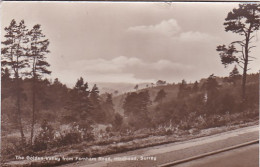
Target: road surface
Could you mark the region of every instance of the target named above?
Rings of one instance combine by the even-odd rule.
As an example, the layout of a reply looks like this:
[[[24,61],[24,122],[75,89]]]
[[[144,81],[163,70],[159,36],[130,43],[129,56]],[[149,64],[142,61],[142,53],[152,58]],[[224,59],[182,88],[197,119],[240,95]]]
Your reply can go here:
[[[259,144],[255,144],[253,145],[247,146],[233,150],[221,153],[207,157],[196,160],[186,163],[178,165],[173,166],[176,167],[258,167],[259,165]]]
[[[99,159],[85,160],[70,164],[64,165],[61,167],[128,167],[148,167],[157,166],[166,163],[183,159],[213,151],[236,145],[258,139],[259,137],[259,130],[258,126],[253,126],[239,129],[214,135],[195,139],[189,141],[179,142],[168,144],[152,147],[130,151],[123,153],[106,156]],[[228,152],[232,153],[230,154],[221,153],[221,155],[215,155],[211,157],[217,157],[217,160],[209,158],[205,158],[205,164],[203,161],[197,160],[195,165],[200,164],[193,167],[203,167],[210,166],[206,163],[217,162],[221,162],[223,158],[223,163],[234,164],[240,161],[236,161],[236,159],[243,161],[240,157],[244,157],[244,155],[253,155],[248,157],[250,161],[254,161],[258,160],[259,155],[256,147],[248,147],[251,149],[242,148],[237,151],[233,150]],[[253,167],[258,161],[255,163],[251,163]],[[228,158],[232,159],[229,162]],[[223,165],[226,166],[231,166],[229,165]],[[246,165],[248,167],[252,167],[247,165]]]

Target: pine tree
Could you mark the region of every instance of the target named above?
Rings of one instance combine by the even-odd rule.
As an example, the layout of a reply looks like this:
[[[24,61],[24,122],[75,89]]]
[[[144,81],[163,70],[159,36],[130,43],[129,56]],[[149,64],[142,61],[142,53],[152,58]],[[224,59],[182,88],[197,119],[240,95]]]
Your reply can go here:
[[[195,82],[192,89],[193,92],[197,92],[199,89],[199,85],[197,81],[195,81]]]
[[[209,103],[213,102],[215,99],[215,97],[218,91],[219,85],[216,79],[216,75],[215,77],[213,73],[212,75],[211,75],[207,78],[204,88],[205,86],[206,92],[206,101]]]
[[[188,95],[188,93],[187,84],[185,80],[183,79],[180,85],[179,86],[179,91],[177,96],[180,98],[183,98]]]
[[[91,91],[90,92],[90,100],[93,105],[93,110],[94,108],[93,112],[94,112],[93,114],[96,121],[101,122],[105,120],[104,116],[103,118],[104,114],[101,108],[101,102],[99,94],[99,92],[98,88],[96,84],[95,83]]]
[[[135,114],[138,113],[139,109],[138,102],[139,104],[138,97],[138,93],[134,92],[130,93],[128,93],[125,99],[123,104],[124,114],[130,116],[131,114]]]
[[[112,99],[112,94],[109,93],[107,94],[106,103],[113,107],[114,105]]]
[[[102,105],[103,107],[102,106],[102,111],[106,113],[104,113],[106,120],[107,123],[111,123],[113,122],[115,118],[114,119],[115,115],[115,111],[113,102],[112,98],[112,94],[110,94],[108,93],[104,104]]]
[[[160,80],[159,79],[156,83],[157,86],[161,86],[166,84],[166,81]]]
[[[235,85],[236,85],[237,80],[242,76],[240,75],[238,70],[236,66],[235,66],[231,72],[230,71],[229,77],[230,81]]]
[[[211,75],[207,78],[206,85],[206,90],[209,92],[215,92],[219,86],[217,80],[216,79],[216,75],[215,77],[213,73],[212,75]]]
[[[67,109],[71,112],[70,116],[71,116],[73,120],[78,120],[76,121],[83,120],[88,120],[92,113],[93,107],[89,98],[89,95],[90,93],[88,89],[88,83],[83,81],[85,80],[81,77],[77,80],[77,81],[73,89],[69,94],[69,100],[66,106]]]
[[[133,88],[137,91],[139,86],[138,85],[138,84]]]
[[[224,45],[217,46],[217,50],[220,54],[221,61],[225,66],[225,67],[229,64],[236,63],[243,69],[242,84],[242,98],[245,102],[246,96],[246,89],[247,71],[249,70],[248,66],[249,62],[256,58],[250,55],[249,56],[251,49],[255,47],[251,44],[254,37],[253,33],[259,30],[260,24],[260,4],[255,3],[255,4],[248,3],[246,4],[239,4],[239,7],[228,13],[224,23],[225,29],[226,32],[230,31],[239,35],[243,37],[243,39],[239,41],[235,41],[231,43],[228,47]],[[237,45],[242,49],[237,51],[237,48],[233,45]],[[236,55],[238,53],[241,55]]]
[[[84,81],[84,80],[81,76],[77,81],[73,89],[75,93],[76,92],[80,97],[81,95],[83,99],[84,98],[88,97],[89,93],[88,89],[88,85],[87,81],[85,84]]]
[[[100,105],[100,101],[99,92],[98,88],[96,84],[95,83],[90,93],[90,98],[94,106],[95,104],[96,107]]]
[[[118,113],[116,113],[115,116],[115,118],[113,122],[113,128],[117,130],[121,128],[120,126],[123,124],[123,117]]]
[[[128,115],[130,125],[136,128],[148,127],[150,124],[150,119],[148,116],[148,107],[151,103],[149,93],[148,91],[141,91],[143,92],[135,93],[137,92],[128,93],[126,97],[123,105],[124,113],[127,117]]]
[[[154,102],[158,102],[161,103],[162,101],[166,96],[166,91],[165,93],[164,89],[160,89],[160,91],[158,91],[157,95],[154,100]]]
[[[9,26],[5,28],[6,34],[4,35],[5,39],[6,40],[2,42],[3,46],[1,50],[2,56],[2,60],[1,61],[2,67],[4,67],[8,68],[11,73],[11,75],[14,79],[15,83],[15,87],[14,89],[16,93],[16,109],[17,121],[19,128],[21,136],[21,139],[22,143],[25,143],[25,139],[23,129],[22,121],[21,100],[21,92],[22,94],[21,82],[20,82],[22,77],[25,76],[25,70],[27,66],[28,68],[28,61],[26,58],[26,51],[27,53],[26,44],[28,43],[28,39],[26,34],[28,31],[25,24],[23,20],[18,24],[17,24],[15,20],[12,20]]]
[[[45,35],[42,34],[41,26],[37,23],[28,33],[28,34],[30,41],[30,46],[27,55],[30,61],[31,73],[30,72],[32,79],[32,114],[31,135],[31,146],[33,142],[34,131],[34,127],[36,119],[35,117],[36,107],[36,98],[37,92],[39,89],[37,87],[37,81],[45,75],[50,73],[52,72],[47,69],[50,65],[46,60],[46,55],[50,52],[48,49],[49,44],[49,40],[45,39]]]

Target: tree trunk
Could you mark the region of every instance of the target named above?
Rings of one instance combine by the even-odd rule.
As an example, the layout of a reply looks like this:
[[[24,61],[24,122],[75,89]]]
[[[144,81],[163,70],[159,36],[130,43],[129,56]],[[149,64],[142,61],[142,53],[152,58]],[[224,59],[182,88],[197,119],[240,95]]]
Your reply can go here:
[[[23,130],[22,121],[21,115],[20,100],[20,88],[19,79],[17,75],[15,79],[16,81],[16,92],[17,98],[16,102],[17,108],[17,117],[18,117],[17,119],[20,132],[21,136],[21,140],[22,144],[25,144],[25,138]]]
[[[244,62],[243,72],[242,87],[242,99],[244,103],[246,100],[246,86],[247,70],[249,69],[247,69],[249,57],[249,46],[250,36],[251,32],[252,24],[250,24],[248,31],[245,35],[246,35],[245,43],[245,47]]]
[[[20,97],[21,93],[21,90],[19,80],[19,64],[18,66],[19,59],[18,61],[19,57],[17,54],[16,59],[16,66],[17,64],[16,70],[14,69],[16,84],[17,101],[17,111],[18,121],[17,119],[19,127],[19,128],[21,135],[21,142],[23,146],[25,143],[25,138],[23,130],[22,121],[21,110],[20,103],[21,95]],[[19,39],[19,41],[17,51],[20,49],[20,43],[21,39]]]
[[[245,61],[244,67],[243,70],[242,87],[242,100],[245,101],[246,99],[246,84],[247,72],[247,68],[248,62]]]
[[[31,138],[30,143],[32,147],[33,143],[34,129],[35,121],[35,99],[36,95],[35,97],[36,93],[35,82],[36,82],[35,77],[34,75],[33,79],[32,92],[32,117],[31,132]]]

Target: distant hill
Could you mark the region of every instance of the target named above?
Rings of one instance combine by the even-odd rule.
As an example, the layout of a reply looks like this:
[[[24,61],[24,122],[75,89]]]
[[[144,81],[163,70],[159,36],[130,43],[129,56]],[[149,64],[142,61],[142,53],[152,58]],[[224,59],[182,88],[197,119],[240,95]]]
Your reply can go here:
[[[148,90],[149,92],[151,102],[152,100],[153,102],[157,94],[160,90],[160,89],[164,89],[164,90],[166,93],[166,98],[163,100],[168,101],[169,101],[177,97],[178,89],[179,89],[179,85],[173,84],[164,85],[160,86],[153,86],[146,87],[146,83],[145,85],[142,89],[138,89],[137,92]],[[121,113],[119,114],[123,115],[123,111],[124,112],[122,108],[124,101],[125,98],[128,92],[126,92],[118,95],[114,95],[113,100],[114,105],[116,112]],[[131,92],[135,91],[133,88]]]
[[[165,93],[166,91],[166,96],[164,100],[164,102],[169,102],[176,98],[179,90],[179,83],[177,84],[167,84],[159,86],[152,86],[149,83],[147,88],[145,83],[142,84],[137,84],[140,85],[137,91],[137,92],[148,90],[149,92],[151,102],[152,100],[153,102],[155,98],[160,89],[164,89]],[[116,95],[115,93],[113,96],[113,101],[115,110],[122,115],[123,115],[124,111],[122,107],[124,102],[124,100],[128,92],[133,92],[137,90],[135,90],[133,89],[136,84],[123,84],[122,83],[121,88],[125,88],[124,91]],[[247,84],[250,85],[251,83],[255,83],[259,82],[259,75],[258,73],[256,74],[248,74],[247,77]],[[225,77],[216,77],[216,79],[219,85],[229,85],[232,83],[225,82]],[[200,89],[205,81],[206,83],[207,78],[203,78],[198,81],[200,83],[199,84]],[[187,86],[192,88],[193,87],[193,83],[188,83]],[[111,86],[116,86],[117,84],[112,83]],[[157,103],[153,103],[151,107],[155,106],[156,104]],[[127,91],[127,88],[129,88],[129,91]],[[120,84],[117,85],[120,86]]]
[[[148,83],[141,83],[137,84],[131,83],[121,83],[105,82],[96,82],[98,83],[89,83],[90,88],[95,84],[98,86],[100,93],[100,94],[107,93],[111,93],[116,95],[123,94],[123,93],[135,91],[134,87],[137,85],[138,85],[139,89],[142,89],[146,87],[146,85],[150,86],[152,84]],[[117,93],[114,92],[117,91]]]

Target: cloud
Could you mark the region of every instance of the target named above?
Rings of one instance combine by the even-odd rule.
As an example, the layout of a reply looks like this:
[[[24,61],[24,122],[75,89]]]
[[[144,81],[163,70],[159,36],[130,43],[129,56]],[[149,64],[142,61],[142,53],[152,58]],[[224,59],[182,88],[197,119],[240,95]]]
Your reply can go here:
[[[73,69],[74,68],[78,68],[80,67],[82,71],[89,73],[120,73],[129,69],[135,68],[139,68],[152,70],[158,70],[158,71],[166,69],[170,69],[174,70],[184,68],[190,68],[190,66],[186,66],[182,64],[178,63],[175,63],[168,60],[162,59],[159,60],[154,62],[146,62],[140,59],[135,57],[130,57],[120,56],[109,60],[103,59],[102,58],[89,60],[78,61],[71,63],[70,62],[69,68]]]
[[[167,36],[172,36],[178,33],[181,29],[176,20],[175,19],[171,19],[169,20],[164,20],[158,24],[152,25],[145,25],[130,27],[126,30],[129,32],[135,32],[151,34],[161,34]]]
[[[187,69],[192,67],[183,64],[171,62],[171,61],[163,59],[162,59],[156,62],[151,64],[153,68],[158,69],[156,70],[171,69],[175,70],[180,69],[187,68]]]
[[[178,37],[180,41],[185,42],[194,42],[213,41],[219,40],[219,38],[209,34],[196,31],[197,32],[189,31],[187,32],[185,32],[181,33],[179,37]]]
[[[61,72],[62,76],[58,78],[64,79],[68,78],[70,81],[74,81],[81,76],[85,78],[90,82],[128,82],[133,83],[157,81],[155,80],[162,79],[167,80],[177,73],[179,74],[184,72],[191,71],[193,67],[179,63],[164,59],[161,59],[157,61],[151,62],[145,61],[136,57],[130,57],[121,56],[111,59],[102,59],[102,58],[72,62]],[[74,69],[80,69],[82,70],[76,72]]]
[[[164,59],[160,59],[160,60],[152,62],[142,62],[142,65],[134,66],[128,68],[125,72],[130,71],[133,73],[136,78],[151,79],[157,80],[160,79],[166,80],[170,82],[174,80],[178,80],[187,74],[191,73],[194,67],[189,65],[184,64],[177,62],[173,62],[169,60]]]
[[[210,34],[197,31],[193,31],[181,32],[181,28],[175,19],[170,19],[168,20],[164,20],[157,24],[153,25],[145,25],[130,27],[127,30],[127,32],[132,32],[145,34],[150,35],[154,34],[154,35],[158,34],[166,36],[175,40],[177,40],[181,42],[194,42],[215,41],[221,39],[218,37],[214,36]]]
[[[70,64],[69,66],[71,69],[80,67],[82,71],[89,73],[104,73],[102,74],[109,73],[120,73],[125,68],[133,66],[142,66],[143,64],[143,63],[140,59],[133,57],[127,58],[129,57],[120,56],[118,57],[116,57],[110,60],[105,59],[101,58],[95,59],[86,60],[76,61]]]

